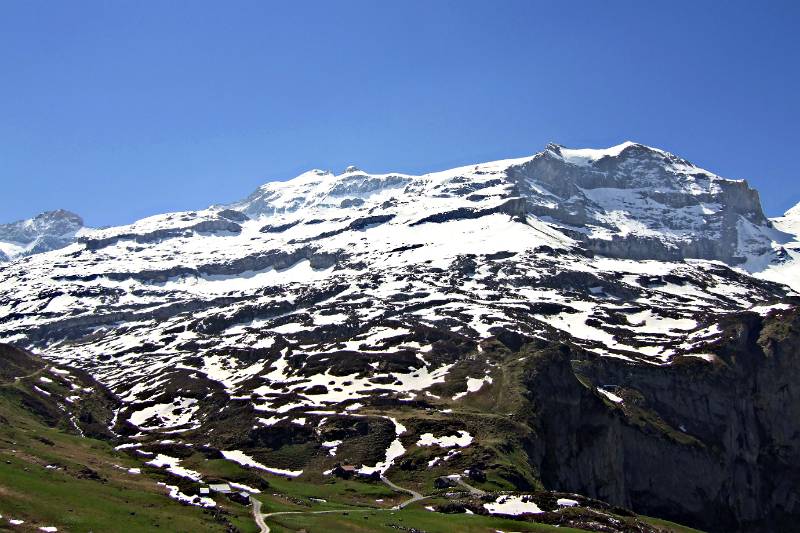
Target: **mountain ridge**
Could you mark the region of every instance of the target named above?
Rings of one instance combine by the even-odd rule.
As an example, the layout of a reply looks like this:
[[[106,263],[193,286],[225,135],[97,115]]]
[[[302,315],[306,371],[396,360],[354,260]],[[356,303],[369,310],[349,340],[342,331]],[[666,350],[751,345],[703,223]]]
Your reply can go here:
[[[791,369],[796,317],[798,282],[796,235],[764,216],[756,192],[744,181],[723,179],[666,152],[630,142],[603,151],[572,150],[552,145],[531,157],[476,164],[424,175],[370,174],[352,167],[339,175],[314,170],[287,182],[264,184],[242,201],[201,210],[155,215],[124,226],[88,231],[64,248],[0,265],[0,338],[86,371],[121,398],[116,432],[135,443],[167,438],[188,446],[205,445],[279,475],[324,481],[339,462],[364,475],[392,475],[422,490],[432,475],[445,476],[473,468],[485,472],[491,487],[568,489],[719,531],[753,526],[796,514],[790,492],[772,493],[767,479],[776,473],[750,458],[772,449],[760,440],[742,452],[704,430],[703,419],[729,425],[731,442],[748,437],[756,420],[770,432],[764,440],[790,446],[774,405],[759,398],[743,364],[786,386],[793,410],[795,389],[764,355],[779,349]],[[695,500],[674,496],[675,481],[652,458],[667,453],[709,476],[689,476]],[[720,421],[734,401],[719,376],[736,379],[747,406],[744,426]],[[577,460],[574,476],[557,456],[577,457],[572,437],[586,439],[587,460]],[[743,463],[742,484],[726,484],[717,467]],[[429,444],[428,433],[467,443],[454,449]],[[710,412],[692,390],[705,391],[716,407]],[[560,435],[558,413],[570,411],[570,425]],[[625,445],[614,453],[612,436]]]

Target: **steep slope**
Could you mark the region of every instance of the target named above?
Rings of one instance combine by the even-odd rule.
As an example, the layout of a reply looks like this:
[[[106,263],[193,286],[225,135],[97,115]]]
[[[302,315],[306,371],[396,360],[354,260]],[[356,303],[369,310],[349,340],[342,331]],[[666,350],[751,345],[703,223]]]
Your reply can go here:
[[[36,217],[7,224],[0,224],[0,262],[11,260],[20,257],[62,248],[73,242],[85,227],[83,221],[78,215],[64,210],[58,210],[39,214]]]
[[[629,142],[606,150],[572,150],[552,144],[535,156],[473,165],[425,175],[369,174],[351,166],[340,175],[314,170],[287,182],[265,184],[243,201],[199,211],[157,215],[126,226],[88,232],[63,249],[20,259],[0,268],[0,339],[43,350],[49,357],[85,369],[120,396],[124,404],[114,430],[122,435],[161,437],[212,446],[233,459],[284,475],[314,478],[345,462],[365,474],[404,476],[414,485],[480,464],[493,488],[557,486],[570,480],[558,476],[534,452],[541,424],[552,424],[557,411],[540,410],[543,421],[497,414],[530,410],[533,385],[516,365],[523,347],[568,345],[585,359],[646,369],[653,381],[690,356],[700,368],[716,368],[707,348],[726,336],[722,324],[733,314],[749,310],[758,314],[795,305],[790,287],[754,277],[785,263],[783,251],[793,237],[763,216],[757,194],[745,182],[721,178],[666,152]],[[751,513],[748,506],[778,505],[747,494],[740,506],[716,491],[707,504],[723,508],[710,521],[691,503],[671,497],[666,485],[639,499],[625,483],[607,494],[612,503],[631,504],[713,528],[768,520],[774,508]],[[638,468],[646,481],[659,475],[642,455],[595,474],[610,477]],[[469,441],[465,446],[424,445],[428,434]],[[600,483],[580,486],[590,496],[600,496]],[[694,492],[708,490],[702,479],[692,479]],[[773,281],[791,281],[791,267]],[[659,497],[671,506],[667,511],[654,504]]]

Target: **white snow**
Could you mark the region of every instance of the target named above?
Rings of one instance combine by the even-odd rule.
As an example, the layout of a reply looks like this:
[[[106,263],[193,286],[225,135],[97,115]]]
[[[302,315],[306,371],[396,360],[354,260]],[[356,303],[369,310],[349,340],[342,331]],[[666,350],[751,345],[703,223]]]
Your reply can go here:
[[[241,465],[262,470],[278,475],[290,477],[295,477],[300,476],[303,472],[303,470],[290,470],[268,467],[254,460],[253,458],[241,451],[235,450],[223,451],[221,452],[224,458],[237,463]]]
[[[484,508],[491,514],[498,514],[511,515],[515,516],[525,514],[538,514],[543,512],[532,500],[530,496],[510,495],[499,496],[494,502],[484,504]]]
[[[597,391],[611,401],[615,403],[623,403],[623,399],[619,396],[602,388],[597,388]]]
[[[155,458],[145,463],[145,464],[161,468],[166,468],[168,472],[180,477],[184,477],[199,482],[202,478],[200,473],[185,468],[180,466],[181,459],[168,456],[164,454],[157,454]]]
[[[158,482],[158,484],[167,488],[169,492],[168,495],[172,498],[184,503],[201,507],[208,508],[215,507],[216,503],[212,498],[201,496],[192,496],[182,493],[177,486],[168,485],[164,483]]]
[[[467,378],[467,391],[458,393],[453,396],[453,400],[457,400],[465,396],[469,393],[477,392],[482,388],[484,384],[492,384],[492,378],[488,375],[482,378]]]
[[[461,430],[455,435],[447,435],[439,437],[435,437],[432,433],[426,433],[421,435],[417,443],[417,446],[431,446],[436,445],[443,448],[458,447],[467,447],[472,443],[473,438],[468,431]]]
[[[229,482],[229,485],[234,489],[247,492],[254,494],[258,494],[262,491],[244,484],[233,482]]]
[[[332,441],[328,441],[321,443],[322,447],[329,448],[329,453],[331,456],[335,456],[337,452],[338,446],[342,444],[343,440],[336,440]]]
[[[176,397],[172,403],[164,404],[157,404],[135,412],[129,417],[129,421],[133,424],[143,429],[168,428],[172,428],[185,425],[191,423],[194,415],[198,409],[197,400],[192,398],[186,398]],[[152,426],[147,427],[143,426],[144,423],[154,417],[160,422]]]
[[[561,153],[565,161],[580,166],[587,166],[604,157],[613,157],[617,156],[625,149],[636,144],[630,141],[604,149],[575,149],[561,148]]]
[[[247,271],[233,275],[208,275],[197,277],[185,277],[172,279],[159,285],[166,290],[173,290],[184,291],[199,295],[218,295],[237,292],[244,292],[280,284],[300,282],[305,283],[323,279],[332,273],[332,269],[313,269],[308,260],[301,260],[285,270],[278,270],[271,268],[261,271]]]
[[[399,438],[402,434],[406,432],[406,427],[393,418],[386,417],[394,423],[396,436],[395,440],[390,444],[385,453],[385,459],[372,467],[364,466],[358,469],[358,473],[369,475],[377,472],[383,475],[393,465],[394,461],[405,453],[405,449]]]

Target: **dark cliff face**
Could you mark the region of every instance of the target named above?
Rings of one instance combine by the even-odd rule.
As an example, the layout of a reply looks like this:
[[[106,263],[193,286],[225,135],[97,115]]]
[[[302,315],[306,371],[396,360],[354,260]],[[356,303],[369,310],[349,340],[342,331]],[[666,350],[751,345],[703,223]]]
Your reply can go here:
[[[641,512],[671,519],[713,531],[795,531],[800,512],[800,311],[795,310],[763,318],[751,313],[734,316],[721,325],[725,333],[722,340],[704,348],[704,353],[714,355],[713,363],[698,357],[679,357],[673,365],[666,367],[627,364],[624,360],[589,358],[567,345],[540,349],[525,378],[533,407],[530,425],[536,428],[537,440],[530,444],[529,455],[545,487],[578,492]],[[621,402],[611,400],[596,389],[612,392]]]

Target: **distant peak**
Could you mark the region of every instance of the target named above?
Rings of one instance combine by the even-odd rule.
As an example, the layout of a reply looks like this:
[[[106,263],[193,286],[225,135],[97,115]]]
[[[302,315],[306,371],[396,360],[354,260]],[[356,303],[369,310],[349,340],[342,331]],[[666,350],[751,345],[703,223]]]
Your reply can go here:
[[[346,174],[358,172],[359,172],[363,171],[361,169],[354,165],[351,165],[347,166],[343,173]]]

